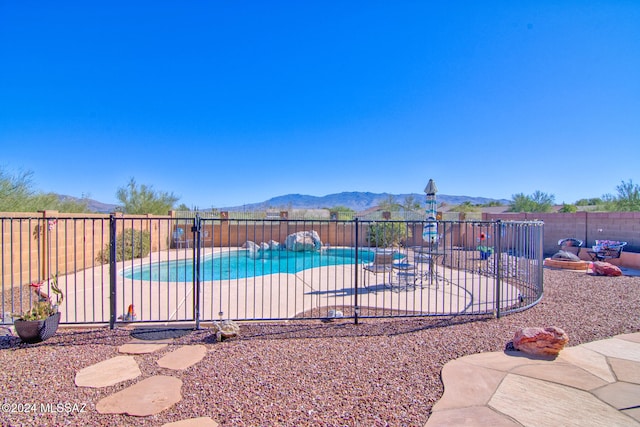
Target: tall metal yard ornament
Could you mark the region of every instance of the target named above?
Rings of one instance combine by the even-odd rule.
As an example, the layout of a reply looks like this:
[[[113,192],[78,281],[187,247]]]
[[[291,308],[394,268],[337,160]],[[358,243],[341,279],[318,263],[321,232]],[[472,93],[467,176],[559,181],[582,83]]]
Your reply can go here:
[[[434,181],[430,179],[424,191],[426,194],[426,222],[423,229],[423,240],[431,245],[437,243],[438,237],[436,210],[436,194],[438,190]]]

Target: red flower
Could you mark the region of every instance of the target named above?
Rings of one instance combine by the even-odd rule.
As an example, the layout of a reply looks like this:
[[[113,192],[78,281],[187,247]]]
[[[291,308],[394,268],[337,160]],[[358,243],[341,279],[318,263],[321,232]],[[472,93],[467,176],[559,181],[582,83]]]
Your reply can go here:
[[[35,283],[31,283],[30,286],[34,288],[38,289],[45,283],[43,282],[33,282]]]
[[[486,237],[485,233],[480,233],[480,240],[484,240]]]

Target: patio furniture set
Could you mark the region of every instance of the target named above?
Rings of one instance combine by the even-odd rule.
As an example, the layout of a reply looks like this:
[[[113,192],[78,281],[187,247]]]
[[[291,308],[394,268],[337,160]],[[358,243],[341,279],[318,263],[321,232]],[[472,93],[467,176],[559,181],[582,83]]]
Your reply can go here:
[[[627,244],[627,242],[616,241],[612,240],[596,240],[591,250],[587,251],[592,261],[605,261],[611,259],[616,259],[620,258],[623,249]],[[567,251],[578,255],[580,248],[583,244],[582,240],[574,238],[566,238],[558,241],[558,244],[561,248],[561,250]]]
[[[408,257],[396,258],[396,251],[388,249],[380,249],[375,252],[373,261],[369,264],[364,265],[364,270],[377,274],[379,273],[388,274],[388,282],[384,282],[391,290],[396,292],[413,289],[434,283],[438,286],[438,279],[445,279],[438,275],[435,266],[438,260],[442,259],[442,263],[444,263],[445,252],[423,247],[412,247],[413,257],[413,262],[409,261]]]

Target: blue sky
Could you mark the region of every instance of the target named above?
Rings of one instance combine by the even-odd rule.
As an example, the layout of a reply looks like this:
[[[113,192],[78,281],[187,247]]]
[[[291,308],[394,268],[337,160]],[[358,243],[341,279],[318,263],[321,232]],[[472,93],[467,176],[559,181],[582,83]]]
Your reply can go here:
[[[180,196],[179,203],[203,208],[242,205],[293,192],[318,196],[345,191],[421,193],[430,177],[435,180],[442,194],[506,198],[538,190],[554,195],[557,203],[611,194],[622,181],[640,182],[640,1],[486,1],[482,2],[388,1],[225,1],[45,2],[0,0],[0,167],[11,172],[32,171],[36,189],[115,203],[115,192],[133,177],[139,183]]]

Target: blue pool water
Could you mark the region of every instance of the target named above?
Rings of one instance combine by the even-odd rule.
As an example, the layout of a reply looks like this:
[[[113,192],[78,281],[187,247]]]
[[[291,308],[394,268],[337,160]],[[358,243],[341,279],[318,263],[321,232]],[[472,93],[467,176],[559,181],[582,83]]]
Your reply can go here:
[[[353,264],[355,260],[355,250],[350,248],[332,248],[326,250],[310,252],[295,252],[283,250],[271,251],[265,251],[258,260],[251,258],[247,250],[237,250],[226,252],[204,259],[201,264],[201,280],[217,280],[236,279],[281,273],[296,273],[313,267]],[[191,282],[193,278],[193,263],[191,259],[152,263],[124,270],[124,277],[133,279],[172,282]],[[358,250],[358,263],[364,263],[373,262],[374,252],[367,250]]]

